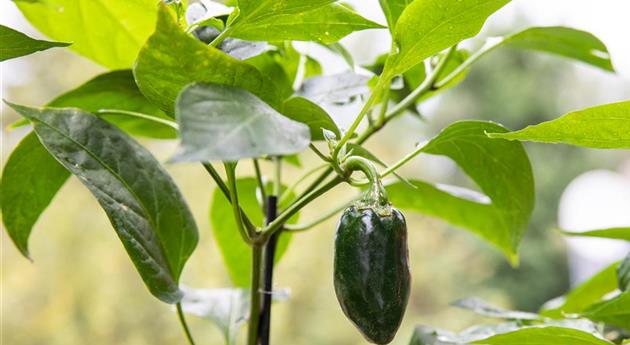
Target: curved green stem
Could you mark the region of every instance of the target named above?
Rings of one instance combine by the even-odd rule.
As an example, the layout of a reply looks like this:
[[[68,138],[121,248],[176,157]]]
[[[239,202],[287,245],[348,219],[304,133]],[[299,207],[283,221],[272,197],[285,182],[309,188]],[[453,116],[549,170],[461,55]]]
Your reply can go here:
[[[408,154],[397,162],[386,169],[380,173],[381,178],[383,178],[393,173],[402,166],[410,161],[423,151],[424,147],[423,145],[419,145],[415,150]]]
[[[222,178],[213,166],[207,162],[202,163],[202,164],[206,170],[215,182],[226,198],[231,204],[231,199],[229,187],[225,183]],[[239,206],[240,213],[244,223],[249,232],[254,233],[257,231],[256,227],[251,221]]]
[[[279,204],[283,204],[291,194],[293,192],[297,189],[298,186],[311,176],[320,170],[325,168],[329,166],[328,164],[324,164],[316,167],[307,172],[301,177],[282,193],[282,196],[280,197]]]
[[[338,206],[331,209],[326,212],[321,216],[307,223],[299,224],[285,224],[283,229],[294,232],[304,231],[316,226],[329,219],[348,207],[354,202],[359,199],[355,197],[348,201],[343,203]]]
[[[386,119],[390,119],[398,115],[410,106],[426,93],[437,86],[435,84],[441,74],[455,51],[456,46],[452,46],[448,51],[444,57],[440,61],[431,74],[427,76],[422,83],[386,114]]]
[[[262,209],[263,211],[267,209],[267,200],[266,191],[258,159],[253,159],[253,163],[255,171],[256,178],[261,195],[262,201]]]
[[[298,212],[304,207],[317,198],[341,183],[343,179],[337,176],[332,180],[319,188],[312,191],[296,201],[277,217],[274,221],[270,223],[263,229],[262,236],[262,242],[266,241],[273,234],[281,229],[284,225],[294,214]]]
[[[179,126],[176,122],[150,115],[142,113],[124,110],[112,109],[99,109],[96,113],[100,115],[113,114],[124,115],[143,119],[147,120],[164,125],[168,126],[176,130],[179,130]]]
[[[228,37],[232,30],[232,28],[231,27],[227,27],[216,37],[209,43],[209,46],[216,48],[217,47]]]
[[[488,39],[482,47],[467,59],[447,76],[441,80],[435,83],[435,88],[441,88],[443,87],[455,79],[474,63],[484,56],[498,47],[503,43],[504,38],[494,38]]]
[[[176,306],[177,313],[180,324],[185,334],[188,341],[189,345],[195,345],[195,343],[189,328],[186,321],[185,316],[183,312],[181,303],[177,303]]]
[[[229,192],[234,219],[235,219],[239,233],[245,242],[251,245],[253,243],[252,239],[255,234],[252,233],[245,227],[243,219],[241,210],[239,206],[235,172],[236,164],[234,163],[224,163],[226,174],[227,175]]]

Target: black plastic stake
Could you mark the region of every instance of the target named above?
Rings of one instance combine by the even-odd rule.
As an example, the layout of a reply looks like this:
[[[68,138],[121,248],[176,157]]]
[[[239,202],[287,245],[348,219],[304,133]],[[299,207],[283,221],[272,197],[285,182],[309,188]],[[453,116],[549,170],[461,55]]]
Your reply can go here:
[[[260,345],[270,345],[270,332],[271,310],[273,283],[273,274],[275,253],[279,235],[282,231],[278,231],[271,236],[267,244],[265,246],[264,253],[263,292],[263,300],[261,310],[259,329],[259,335]],[[266,223],[268,224],[277,218],[277,205],[278,201],[277,196],[268,196],[267,198]]]

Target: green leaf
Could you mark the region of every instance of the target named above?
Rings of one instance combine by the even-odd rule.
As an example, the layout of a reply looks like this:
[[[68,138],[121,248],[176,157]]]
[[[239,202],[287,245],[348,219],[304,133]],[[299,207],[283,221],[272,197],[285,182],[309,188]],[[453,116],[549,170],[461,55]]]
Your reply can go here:
[[[447,156],[457,163],[476,183],[486,196],[459,188],[453,189],[440,185],[436,186],[420,181],[411,181],[417,188],[412,188],[400,182],[386,187],[393,204],[400,208],[412,210],[439,217],[455,225],[462,227],[475,233],[491,243],[501,250],[515,263],[519,260],[516,254],[518,245],[527,227],[534,205],[534,181],[530,163],[523,146],[507,141],[496,142],[486,139],[486,132],[506,131],[503,127],[495,123],[478,121],[461,121],[453,124],[445,129],[421,149],[423,153]]]
[[[562,327],[551,326],[549,327],[531,327],[525,328],[511,332],[492,336],[486,339],[476,341],[472,344],[491,345],[560,345],[612,345],[613,343],[598,337],[593,334],[580,330]]]
[[[519,311],[505,310],[490,304],[479,298],[473,297],[458,300],[450,304],[453,306],[471,311],[479,315],[487,317],[512,320],[539,320],[540,316],[537,314],[527,312]]]
[[[224,259],[229,275],[235,287],[249,287],[251,280],[251,247],[244,243],[240,235],[236,224],[234,220],[232,208],[220,190],[216,189],[213,194],[210,212],[210,219],[214,236]],[[237,180],[237,187],[239,202],[243,210],[255,225],[262,226],[264,220],[261,206],[257,199],[258,191],[258,184],[255,178],[243,178]],[[280,260],[288,245],[291,236],[284,232],[280,237],[276,251],[276,262]],[[299,217],[294,216],[289,223],[294,224]],[[293,193],[287,200],[293,199]]]
[[[327,44],[335,42],[355,31],[378,28],[382,28],[382,26],[364,18],[344,6],[337,4],[332,4],[316,7],[315,4],[332,1],[289,1],[261,1],[258,9],[251,14],[243,9],[241,4],[241,14],[230,30],[230,36],[253,41],[281,41],[285,40],[312,41]],[[298,7],[294,6],[289,9],[282,5],[290,3],[301,3]],[[262,12],[261,7],[269,8],[267,12]]]
[[[534,329],[531,333],[539,335],[550,333],[553,331],[546,331],[540,332],[535,330],[552,328],[561,330],[556,340],[556,344],[563,345],[575,345],[570,339],[565,339],[561,334],[565,332],[573,333],[574,331],[588,335],[593,335],[598,339],[601,337],[593,323],[584,319],[568,319],[564,320],[549,320],[539,325],[533,327],[525,326],[523,322],[508,322],[497,324],[473,326],[459,333],[455,333],[440,329],[436,329],[422,325],[416,327],[409,345],[457,345],[486,344],[484,341],[497,335],[502,335],[508,338],[517,337],[510,333],[519,332],[528,329]],[[548,343],[540,343],[532,338],[532,342],[522,343],[501,342],[500,344],[539,345]],[[494,341],[503,341],[501,338]],[[605,344],[611,345],[605,341]]]
[[[104,209],[138,271],[153,295],[167,303],[177,303],[182,296],[178,286],[179,278],[185,263],[198,242],[198,234],[194,220],[181,194],[168,174],[146,149],[112,125],[89,113],[69,108],[51,108],[37,109],[14,105],[10,106],[33,122],[35,131],[45,147],[65,168],[78,177],[93,194]]]
[[[379,0],[379,2],[387,20],[388,26],[392,32],[394,32],[395,26],[400,16],[404,10],[414,0]]]
[[[255,66],[263,75],[273,82],[281,97],[281,99],[285,99],[289,97],[294,93],[293,84],[295,79],[300,58],[299,54],[289,59],[282,57],[277,51],[270,51],[263,54],[244,60],[249,64]],[[290,71],[289,69],[294,66],[296,70]]]
[[[4,168],[0,185],[0,200],[3,222],[7,232],[16,246],[24,256],[29,257],[28,240],[32,229],[37,220],[50,203],[57,192],[71,174],[53,158],[40,143],[35,133],[30,133],[20,142],[11,154]]]
[[[71,43],[55,42],[34,39],[20,32],[0,24],[0,42],[2,42],[2,46],[0,46],[0,61],[4,61],[10,59],[27,55],[40,51],[46,50],[55,47],[65,47],[71,45]]]
[[[511,140],[529,141],[547,143],[558,143],[602,149],[630,149],[630,101],[621,102],[598,106],[570,113],[554,120],[527,127],[521,130],[507,133],[497,133],[489,132],[490,138],[501,138]]]
[[[565,298],[562,305],[549,309],[541,311],[541,314],[548,317],[561,318],[566,314],[577,314],[582,312],[591,305],[600,301],[609,293],[613,291],[617,288],[617,284],[616,269],[619,263],[615,263],[595,275],[572,290]]]
[[[397,74],[401,74],[420,63],[425,59],[437,53],[479,33],[487,18],[511,0],[416,0],[407,6],[400,16],[393,35],[396,49],[388,60],[386,65],[387,77],[390,78]]]
[[[216,160],[227,161],[236,161],[242,158],[252,158],[270,155],[287,155],[303,151],[310,144],[310,132],[307,126],[283,116],[258,98],[245,90],[222,85],[210,84],[193,84],[183,90],[177,100],[177,120],[180,125],[181,144],[176,155],[170,160],[177,162],[210,161]]]
[[[316,104],[303,97],[296,96],[285,101],[282,108],[282,113],[287,117],[293,120],[307,125],[310,130],[311,140],[316,141],[325,140],[322,129],[328,130],[334,133],[337,137],[341,137],[340,130],[327,112]]]
[[[280,97],[272,81],[263,75],[254,67],[244,62],[230,56],[219,50],[209,46],[187,34],[178,25],[166,6],[160,5],[157,26],[156,30],[139,53],[133,72],[139,88],[146,97],[157,105],[169,115],[174,114],[174,108],[176,97],[183,88],[193,82],[206,82],[227,85],[246,89],[273,106],[278,106],[280,102]]]
[[[616,297],[609,300],[598,303],[588,308],[582,315],[593,320],[603,322],[630,330],[630,291],[626,291]]]
[[[370,77],[352,72],[347,72],[332,75],[318,76],[307,78],[297,94],[301,96],[309,99],[317,103],[333,103],[346,102],[350,99],[356,96],[369,93],[370,91],[368,84]]]
[[[135,83],[131,70],[121,70],[102,74],[92,79],[75,89],[63,94],[49,103],[49,107],[75,107],[86,111],[95,113],[104,109],[122,110],[140,113],[160,119],[171,119],[158,108],[147,100],[140,92]],[[173,128],[160,123],[142,118],[111,114],[101,116],[130,134],[152,138],[165,139],[172,139],[177,137],[177,132]]]
[[[15,2],[28,20],[39,30],[50,38],[60,41],[73,42],[71,49],[84,56],[110,69],[117,69],[130,68],[140,48],[151,32],[156,16],[156,0],[56,0],[41,2]]]
[[[630,241],[630,228],[625,227],[621,228],[611,228],[580,232],[566,231],[562,231],[564,235],[570,236],[585,237],[593,237],[602,238],[617,239],[621,240]]]
[[[289,15],[303,12],[319,8],[336,2],[338,0],[238,0],[238,7],[240,11],[240,16],[239,20],[248,22],[257,20],[261,18],[268,18],[283,15]]]
[[[630,252],[623,261],[619,264],[617,268],[618,286],[621,291],[626,291],[630,290]]]
[[[609,53],[607,48],[602,41],[593,35],[587,32],[571,28],[563,27],[534,27],[510,36],[506,37],[503,42],[507,47],[545,52],[573,59],[598,67],[611,72],[614,72]]]

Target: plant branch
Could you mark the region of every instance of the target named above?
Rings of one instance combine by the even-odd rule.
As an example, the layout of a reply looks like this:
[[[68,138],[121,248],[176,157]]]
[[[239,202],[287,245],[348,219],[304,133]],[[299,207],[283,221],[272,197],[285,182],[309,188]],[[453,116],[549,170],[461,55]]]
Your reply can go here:
[[[341,211],[350,206],[354,202],[359,198],[355,197],[327,211],[321,216],[307,223],[301,224],[286,224],[283,228],[289,231],[294,232],[304,231],[309,229],[318,225],[339,213]]]
[[[256,234],[251,232],[245,227],[242,215],[242,211],[239,206],[237,189],[235,172],[235,168],[236,168],[234,163],[224,163],[226,174],[227,175],[229,192],[233,214],[239,232],[244,241],[249,244],[254,244],[252,239]]]
[[[262,202],[262,209],[263,211],[267,209],[267,198],[266,191],[258,159],[253,159],[253,162],[257,181],[259,190],[260,190]]]
[[[504,42],[504,38],[495,37],[487,39],[483,46],[461,64],[457,68],[444,78],[439,81],[435,82],[435,88],[441,88],[443,87],[455,79],[474,63],[484,56],[498,47]]]
[[[170,127],[176,130],[179,130],[179,125],[174,121],[142,113],[124,110],[112,109],[99,109],[96,113],[100,115],[115,114],[122,115],[144,119]]]
[[[330,157],[328,157],[321,152],[315,145],[311,143],[309,146],[310,149],[321,159],[326,162],[330,162],[331,161]]]
[[[296,201],[283,212],[272,222],[265,227],[262,234],[263,239],[267,239],[282,228],[283,225],[296,213],[308,204],[320,196],[324,194],[339,184],[344,180],[338,176],[319,188],[312,191]]]
[[[408,154],[400,160],[380,173],[381,178],[383,178],[393,173],[398,169],[410,161],[423,151],[424,147],[424,145],[419,145],[416,149]]]
[[[210,163],[204,162],[202,164],[206,170],[215,182],[226,198],[228,202],[232,203],[232,201],[229,188],[218,173]],[[251,221],[245,213],[239,206],[240,213],[244,223],[249,232],[255,233],[257,230],[255,225]]]
[[[316,167],[307,172],[301,177],[296,181],[288,188],[283,191],[280,198],[279,199],[279,204],[283,204],[286,200],[297,187],[303,182],[311,176],[320,170],[325,168],[329,166],[328,164],[324,164]]]
[[[195,345],[195,342],[193,338],[189,328],[186,321],[185,316],[183,312],[181,303],[177,303],[176,306],[177,313],[180,324],[185,334],[188,341],[189,345]]]
[[[429,91],[433,89],[437,80],[441,74],[455,51],[455,45],[448,50],[446,54],[439,62],[430,75],[428,75],[422,83],[386,114],[386,121],[398,115],[414,103],[421,97]]]

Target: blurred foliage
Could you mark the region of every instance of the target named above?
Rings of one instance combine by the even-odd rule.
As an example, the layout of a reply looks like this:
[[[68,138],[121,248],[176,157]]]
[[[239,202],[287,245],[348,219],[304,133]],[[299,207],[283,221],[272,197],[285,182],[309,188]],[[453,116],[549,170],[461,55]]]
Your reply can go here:
[[[6,344],[19,345],[117,344],[136,345],[184,344],[184,339],[172,309],[151,297],[133,268],[106,217],[87,190],[75,179],[70,180],[35,227],[31,241],[32,263],[21,257],[3,231],[1,235],[3,338]],[[580,173],[596,167],[614,168],[620,154],[561,146],[527,145],[536,174],[538,201],[531,227],[523,242],[520,269],[514,269],[508,266],[501,254],[470,234],[453,228],[437,220],[415,214],[408,214],[411,265],[413,272],[413,288],[407,315],[395,344],[406,344],[416,323],[422,323],[459,330],[477,321],[477,317],[446,306],[455,299],[475,295],[509,308],[536,310],[541,303],[566,291],[568,280],[562,237],[549,229],[556,223],[557,205],[562,189]],[[494,120],[514,129],[555,117],[567,110],[556,90],[578,85],[574,68],[564,60],[504,51],[490,56],[476,65],[465,82],[426,107],[427,122],[410,117],[396,122],[367,145],[376,155],[391,163],[401,156],[420,138],[427,138],[452,121],[465,118]],[[274,306],[272,338],[279,344],[364,344],[362,338],[344,317],[336,301],[332,285],[332,257],[335,220],[330,220],[311,231],[296,235],[276,274],[276,287],[292,289],[290,301]],[[209,226],[208,211],[213,186],[201,167],[194,165],[167,166],[190,203],[201,232],[201,241],[183,275],[182,282],[193,287],[228,287],[229,279]],[[100,71],[82,59],[61,51],[48,55],[28,57],[13,66],[34,68],[25,76],[23,85],[8,87],[6,96],[15,102],[34,105],[43,104],[63,90],[72,88]],[[423,157],[403,169],[404,175],[469,186],[470,182],[448,162]],[[189,316],[190,324],[199,344],[221,344],[221,334],[209,322]],[[301,219],[312,219],[338,200],[345,200],[351,190],[341,187],[304,211]],[[174,144],[167,142],[143,141],[162,161],[174,151]],[[5,156],[23,132],[2,132]],[[287,166],[285,176],[289,181],[300,176],[296,168]],[[305,166],[314,165],[317,159],[307,152],[302,159]],[[252,175],[252,168],[243,164],[239,172],[243,176]],[[5,112],[4,125],[14,119],[14,115]],[[270,166],[266,162],[263,167],[270,176]]]

